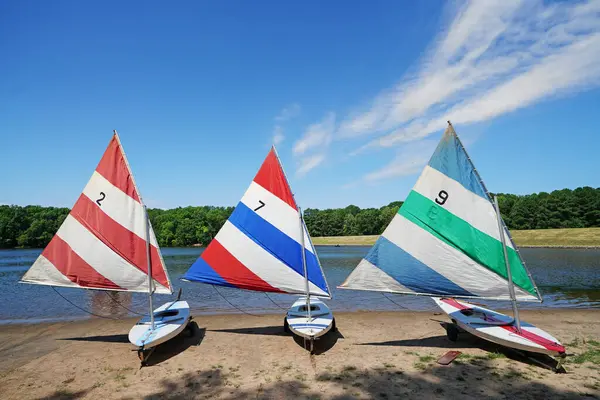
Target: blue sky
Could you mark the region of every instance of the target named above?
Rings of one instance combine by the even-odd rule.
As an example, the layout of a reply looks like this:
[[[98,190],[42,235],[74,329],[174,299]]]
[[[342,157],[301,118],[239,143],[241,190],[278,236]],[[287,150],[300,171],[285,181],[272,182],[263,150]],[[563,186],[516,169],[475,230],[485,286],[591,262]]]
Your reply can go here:
[[[405,198],[441,135],[447,119],[451,119],[490,191],[526,194],[582,186],[600,186],[598,167],[600,91],[600,2],[484,1],[432,2],[374,2],[318,1],[294,2],[137,2],[16,1],[0,3],[0,119],[3,133],[0,148],[0,203],[71,206],[81,192],[110,139],[113,128],[118,130],[144,200],[152,207],[237,204],[274,140],[301,207],[379,206]]]

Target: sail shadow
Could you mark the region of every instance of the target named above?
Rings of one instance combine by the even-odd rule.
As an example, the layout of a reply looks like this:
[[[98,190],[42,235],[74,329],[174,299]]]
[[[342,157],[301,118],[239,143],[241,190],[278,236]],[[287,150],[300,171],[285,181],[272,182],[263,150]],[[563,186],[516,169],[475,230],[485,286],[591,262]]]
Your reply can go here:
[[[177,336],[157,346],[146,362],[146,367],[154,366],[176,356],[193,346],[199,346],[205,337],[206,329],[204,328],[199,328],[195,321],[189,323],[191,335],[186,328]]]
[[[314,341],[313,354],[315,355],[319,355],[323,354],[329,350],[337,343],[338,339],[343,339],[344,337],[342,333],[338,330],[329,332],[323,336],[318,339]],[[305,348],[305,339],[297,335],[292,335],[296,343],[301,347]],[[308,346],[308,339],[306,343]]]
[[[129,343],[128,334],[115,334],[113,335],[104,335],[96,336],[80,337],[60,338],[56,340],[80,341],[96,342],[115,343]]]
[[[410,347],[429,347],[447,349],[453,349],[458,347],[463,348],[480,348],[482,344],[473,338],[461,338],[459,342],[451,342],[444,334],[439,336],[435,336],[423,338],[411,339],[396,340],[380,342],[374,342],[358,343],[359,346],[387,346]]]
[[[285,332],[282,325],[278,325],[274,326],[268,326],[258,327],[244,328],[222,329],[208,330],[214,332],[229,333],[242,334],[255,335],[278,336],[288,336],[289,334]]]

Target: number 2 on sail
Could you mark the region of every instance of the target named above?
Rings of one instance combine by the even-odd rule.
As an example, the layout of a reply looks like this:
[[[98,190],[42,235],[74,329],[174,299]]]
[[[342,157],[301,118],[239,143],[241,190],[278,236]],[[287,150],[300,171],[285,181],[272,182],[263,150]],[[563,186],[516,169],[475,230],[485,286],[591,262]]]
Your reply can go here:
[[[102,196],[96,200],[96,203],[100,206],[101,206],[101,202],[105,199],[106,196],[104,192],[100,192],[100,196]]]
[[[445,190],[442,190],[438,193],[438,197],[435,198],[435,202],[440,205],[444,205],[447,200],[449,196],[447,192]]]

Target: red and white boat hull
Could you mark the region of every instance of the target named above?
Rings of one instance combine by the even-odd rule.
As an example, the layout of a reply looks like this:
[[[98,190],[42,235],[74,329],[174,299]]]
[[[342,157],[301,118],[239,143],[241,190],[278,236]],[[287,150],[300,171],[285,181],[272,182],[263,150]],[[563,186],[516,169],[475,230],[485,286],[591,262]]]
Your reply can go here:
[[[459,300],[448,298],[433,298],[437,305],[462,329],[474,335],[498,344],[508,347],[526,351],[545,354],[553,356],[561,356],[565,354],[565,348],[558,340],[543,330],[521,320],[521,332],[518,331],[512,317],[478,306]]]

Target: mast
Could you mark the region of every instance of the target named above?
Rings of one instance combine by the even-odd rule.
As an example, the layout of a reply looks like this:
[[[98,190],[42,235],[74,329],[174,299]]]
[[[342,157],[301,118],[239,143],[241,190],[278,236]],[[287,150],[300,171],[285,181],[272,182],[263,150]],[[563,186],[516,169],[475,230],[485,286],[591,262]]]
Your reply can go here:
[[[520,334],[521,330],[521,326],[514,288],[508,255],[504,233],[503,225],[500,216],[500,212],[497,199],[497,196],[494,196],[494,204],[497,216],[498,225],[502,244],[505,263],[507,272],[509,293],[510,295],[513,311],[514,316],[516,323],[517,330]]]
[[[302,221],[304,226],[305,231],[307,234],[308,242],[311,248],[316,250],[311,237],[306,226],[305,220],[302,217]],[[331,299],[331,292],[330,288],[326,279],[325,280],[325,284],[327,289],[327,293],[329,293],[330,295],[326,298]],[[323,268],[320,262],[320,260],[318,256],[316,258],[320,269],[324,276]]]
[[[153,300],[152,298],[153,290],[152,267],[150,251],[150,225],[149,218],[147,210],[146,205],[143,206],[144,210],[146,227],[146,249],[148,268],[148,286],[149,304],[149,308],[151,324],[151,330],[153,331],[155,327],[154,319],[153,306]]]
[[[126,156],[123,150],[117,131],[113,129],[113,132],[119,144],[127,168],[130,173],[131,179],[143,206],[145,222],[146,246],[146,252],[148,268],[148,284],[149,306],[151,325],[151,330],[155,330],[155,324],[153,310],[153,302],[152,295],[154,291],[153,289],[152,268],[150,242],[150,223],[147,208],[142,199],[141,194],[138,190]]]
[[[521,328],[518,308],[514,288],[508,255],[505,236],[504,235],[505,229],[508,233],[501,216],[497,200],[497,196],[494,196],[493,203],[496,212],[500,238],[501,240],[507,273],[509,293],[513,310],[514,317],[516,322],[517,331],[521,333]],[[448,121],[448,128],[454,135],[468,159],[474,172],[487,195],[490,201],[492,201],[492,196],[485,185],[467,152],[464,146],[458,137],[450,121]],[[539,297],[540,295],[536,285],[526,267],[523,259],[517,249],[517,253],[534,286]]]
[[[537,295],[540,301],[543,302],[543,299],[541,293],[538,288],[533,277],[529,271],[523,258],[520,253],[519,248],[515,245],[511,234],[503,220],[499,212],[497,212],[498,216],[503,227],[514,247],[515,252],[517,253],[518,257],[534,287]],[[479,173],[472,161],[467,151],[462,142],[456,133],[450,121],[446,121],[448,122],[448,128],[453,134],[459,144],[464,152],[474,172],[488,197],[489,201],[493,203],[492,195],[488,190]],[[501,227],[501,232],[503,231]]]
[[[306,299],[306,304],[308,316],[308,320],[312,319],[311,318],[310,299],[309,280],[307,270],[305,251],[304,228],[304,224],[302,214],[300,207],[298,207],[300,227],[301,229],[301,235],[302,257],[302,261],[305,281]]]
[[[305,280],[306,300],[306,304],[308,315],[309,321],[311,317],[310,302],[310,289],[306,261],[305,251],[304,228],[304,222],[301,209],[296,201],[294,194],[292,193],[293,198],[296,205],[299,216],[300,231],[301,237],[301,252],[304,275]],[[276,149],[274,145],[272,147],[276,157],[284,175],[287,184],[290,188],[288,179]]]

